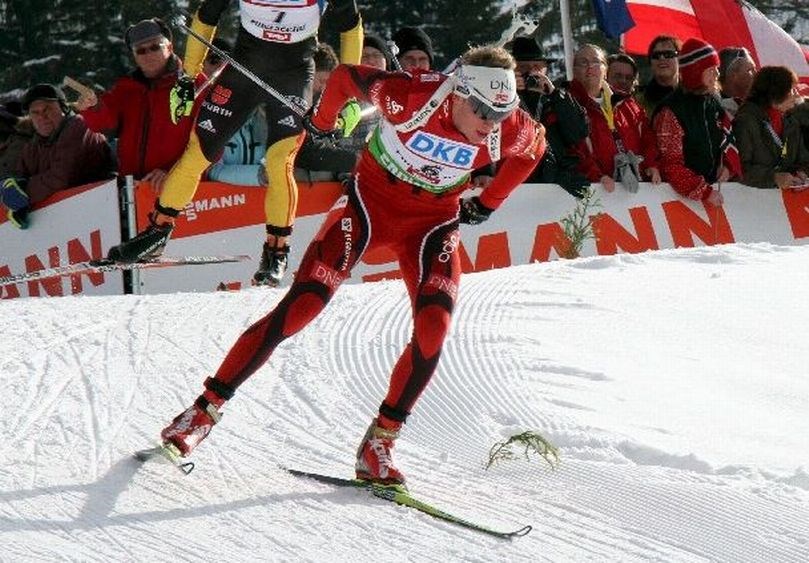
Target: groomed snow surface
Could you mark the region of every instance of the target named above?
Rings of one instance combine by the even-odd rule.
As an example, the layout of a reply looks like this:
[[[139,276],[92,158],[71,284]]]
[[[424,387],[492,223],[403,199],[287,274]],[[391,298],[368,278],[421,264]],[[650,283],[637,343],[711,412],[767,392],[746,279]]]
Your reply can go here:
[[[221,423],[194,453],[195,471],[187,477],[164,463],[134,461],[132,451],[152,445],[167,422],[195,399],[238,335],[279,301],[284,291],[257,288],[231,293],[25,299],[0,302],[3,415],[0,421],[0,561],[34,561],[657,561],[802,562],[809,561],[809,247],[731,245],[538,264],[464,276],[451,334],[437,372],[397,444],[396,459],[416,495],[460,516],[506,531],[532,524],[533,533],[515,540],[494,539],[370,497],[364,491],[339,489],[289,475],[282,466],[350,477],[356,446],[385,392],[389,371],[412,330],[408,303],[401,281],[344,286],[321,317],[295,338],[288,340],[227,406]],[[484,469],[492,445],[524,430],[539,431],[560,448],[561,466],[551,472],[540,458],[512,460]]]

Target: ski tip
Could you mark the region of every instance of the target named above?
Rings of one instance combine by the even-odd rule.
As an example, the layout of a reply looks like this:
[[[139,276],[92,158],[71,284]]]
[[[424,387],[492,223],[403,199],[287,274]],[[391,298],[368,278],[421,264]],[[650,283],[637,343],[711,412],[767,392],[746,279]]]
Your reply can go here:
[[[515,537],[522,537],[530,533],[533,529],[531,525],[527,525],[522,528],[511,533],[510,536]]]

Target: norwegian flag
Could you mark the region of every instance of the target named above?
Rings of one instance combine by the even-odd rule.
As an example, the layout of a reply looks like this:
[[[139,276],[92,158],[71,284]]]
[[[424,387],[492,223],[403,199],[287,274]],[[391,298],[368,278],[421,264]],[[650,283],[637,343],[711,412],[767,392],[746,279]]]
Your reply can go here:
[[[742,172],[742,168],[739,151],[735,143],[735,137],[733,133],[731,116],[723,110],[721,120],[721,126],[723,134],[723,139],[720,145],[722,153],[722,161],[724,165],[730,172],[731,177],[741,177]]]
[[[629,54],[646,55],[652,38],[662,34],[673,35],[684,40],[690,37],[701,38],[719,50],[725,47],[742,46],[749,50],[758,66],[773,65],[786,66],[794,70],[804,83],[809,83],[809,54],[789,35],[747,2],[735,0],[626,0],[629,11],[636,25],[624,35],[624,48]]]

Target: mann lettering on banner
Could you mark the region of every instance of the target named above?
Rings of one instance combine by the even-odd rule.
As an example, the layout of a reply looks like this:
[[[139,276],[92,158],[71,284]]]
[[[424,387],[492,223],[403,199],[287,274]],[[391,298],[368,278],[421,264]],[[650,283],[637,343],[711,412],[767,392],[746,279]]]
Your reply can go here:
[[[680,201],[670,201],[662,204],[663,209],[671,233],[675,248],[685,247],[689,248],[695,246],[694,236],[698,237],[703,243],[708,245],[736,243],[730,223],[723,207],[715,207],[702,203],[709,221],[706,221],[684,203]]]
[[[46,261],[35,253],[24,258],[25,272],[32,272],[51,267],[57,267],[91,260],[104,255],[104,247],[99,229],[89,233],[90,243],[90,250],[76,237],[65,242],[66,253],[58,245],[48,248]],[[53,278],[26,282],[28,296],[33,297],[43,296],[42,289],[46,296],[65,296],[64,281],[69,281],[69,294],[74,295],[83,293],[83,277],[86,276],[90,283],[95,286],[99,286],[106,282],[104,273],[89,273],[91,274],[74,275],[67,278]],[[0,298],[5,299],[18,298],[22,296],[17,285],[0,287]],[[7,276],[12,274],[11,268],[7,265],[1,265],[0,270],[0,276]],[[63,259],[66,254],[67,260]]]
[[[784,206],[794,239],[799,239],[809,237],[809,189],[800,191],[792,190],[781,190],[782,197]]]
[[[620,251],[631,253],[637,253],[660,249],[651,218],[646,207],[638,207],[628,210],[636,233],[633,234],[608,213],[600,213],[592,217],[592,227],[597,236],[595,240],[597,249],[599,255],[609,255],[616,254]]]

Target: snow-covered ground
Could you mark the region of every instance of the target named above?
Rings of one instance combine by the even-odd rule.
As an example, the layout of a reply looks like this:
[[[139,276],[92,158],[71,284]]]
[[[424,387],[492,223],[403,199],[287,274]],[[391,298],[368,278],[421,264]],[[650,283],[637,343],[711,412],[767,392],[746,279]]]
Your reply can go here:
[[[280,299],[281,290],[252,289],[234,293],[35,299],[0,302],[2,397],[0,424],[0,552],[1,561],[651,561],[804,562],[809,560],[809,335],[809,247],[738,245],[538,264],[465,276],[452,332],[436,376],[399,441],[396,457],[416,494],[462,516],[506,531],[531,523],[534,532],[520,539],[500,540],[371,498],[363,491],[339,489],[288,475],[281,466],[351,475],[355,447],[385,391],[388,371],[410,334],[409,306],[399,281],[345,286],[317,322],[281,347],[271,361],[240,389],[219,425],[193,455],[198,467],[189,477],[162,463],[136,463],[131,452],[151,444],[165,423],[195,398],[238,334]],[[541,432],[560,447],[562,463],[554,473],[540,459],[517,459],[484,469],[490,446],[526,429]]]

